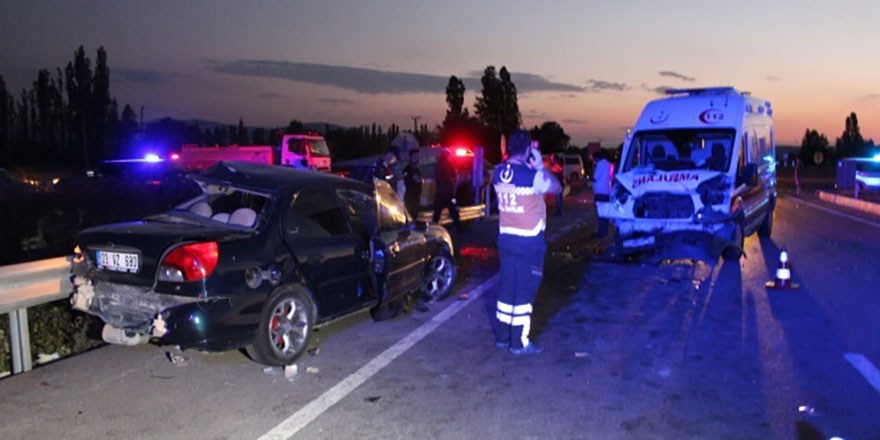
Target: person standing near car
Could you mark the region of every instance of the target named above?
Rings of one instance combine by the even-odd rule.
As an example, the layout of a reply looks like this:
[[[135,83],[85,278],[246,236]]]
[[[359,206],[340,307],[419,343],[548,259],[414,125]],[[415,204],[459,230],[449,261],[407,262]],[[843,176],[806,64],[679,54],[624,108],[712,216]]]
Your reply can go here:
[[[398,176],[395,175],[393,166],[397,161],[397,157],[399,154],[399,149],[395,146],[391,146],[385,153],[384,155],[377,160],[374,169],[373,177],[385,181],[390,184],[393,189],[397,190],[396,180]]]
[[[500,262],[501,288],[498,294],[495,329],[496,347],[507,348],[510,353],[515,355],[540,353],[543,349],[540,345],[529,340],[533,302],[542,281],[544,258],[546,247],[544,232],[546,225],[546,207],[543,194],[556,194],[562,191],[561,183],[544,167],[543,160],[538,149],[532,147],[532,141],[527,131],[519,130],[510,137],[508,144],[509,158],[495,168],[492,181],[498,200],[499,224],[498,249]]]
[[[610,200],[611,184],[613,171],[613,167],[607,159],[605,151],[600,151],[596,153],[599,158],[594,173],[594,183],[593,187],[594,193],[594,208],[597,202],[606,202]],[[609,220],[605,218],[599,218],[597,235],[600,237],[606,237],[608,233]]]
[[[435,186],[434,209],[432,219],[433,223],[438,223],[443,209],[447,209],[457,232],[463,232],[463,228],[459,218],[455,196],[455,187],[457,180],[456,171],[450,157],[449,151],[443,149],[438,156],[435,174]]]
[[[417,148],[410,151],[409,161],[403,171],[403,178],[405,185],[405,190],[404,201],[406,208],[413,218],[417,219],[418,217],[422,187],[422,174],[419,165],[420,158],[418,149]]]

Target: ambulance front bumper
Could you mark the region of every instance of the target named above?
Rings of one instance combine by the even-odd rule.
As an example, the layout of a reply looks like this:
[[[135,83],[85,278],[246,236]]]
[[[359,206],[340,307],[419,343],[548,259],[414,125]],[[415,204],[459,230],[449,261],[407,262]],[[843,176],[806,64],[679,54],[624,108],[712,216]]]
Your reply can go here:
[[[614,202],[601,202],[597,204],[598,217],[609,220],[616,228],[619,243],[624,250],[632,251],[660,247],[673,241],[677,242],[683,239],[690,241],[706,240],[714,244],[728,244],[733,234],[736,222],[734,217],[728,214],[706,209],[699,211],[690,218],[680,219],[645,218],[635,218],[627,205],[621,205]]]

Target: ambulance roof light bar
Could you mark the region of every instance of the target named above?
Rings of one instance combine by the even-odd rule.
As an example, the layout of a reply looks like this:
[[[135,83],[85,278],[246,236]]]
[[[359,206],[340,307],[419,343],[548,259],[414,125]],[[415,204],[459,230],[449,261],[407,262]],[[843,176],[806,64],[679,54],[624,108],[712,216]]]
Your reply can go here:
[[[686,94],[691,96],[695,95],[714,94],[718,94],[737,93],[734,87],[709,87],[705,88],[698,88],[676,89],[669,89],[665,91],[665,94],[669,96]]]

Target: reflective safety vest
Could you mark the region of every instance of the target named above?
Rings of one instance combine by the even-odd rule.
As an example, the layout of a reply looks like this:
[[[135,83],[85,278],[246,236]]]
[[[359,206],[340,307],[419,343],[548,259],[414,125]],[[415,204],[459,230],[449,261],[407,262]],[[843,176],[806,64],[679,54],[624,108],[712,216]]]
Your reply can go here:
[[[534,190],[534,182],[537,171],[526,166],[509,162],[504,162],[495,168],[492,182],[497,195],[498,203],[500,233],[528,237],[534,237],[544,231],[546,223],[546,207],[543,196],[544,195]]]

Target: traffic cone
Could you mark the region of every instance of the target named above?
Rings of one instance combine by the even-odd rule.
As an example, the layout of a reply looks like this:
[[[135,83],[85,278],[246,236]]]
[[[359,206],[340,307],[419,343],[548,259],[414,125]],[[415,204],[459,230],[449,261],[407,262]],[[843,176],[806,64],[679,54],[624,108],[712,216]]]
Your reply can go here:
[[[785,247],[783,247],[780,252],[779,258],[779,262],[777,267],[775,279],[765,283],[765,287],[769,289],[782,290],[794,290],[800,288],[799,284],[791,282],[791,267],[789,263],[789,258],[788,253]]]

